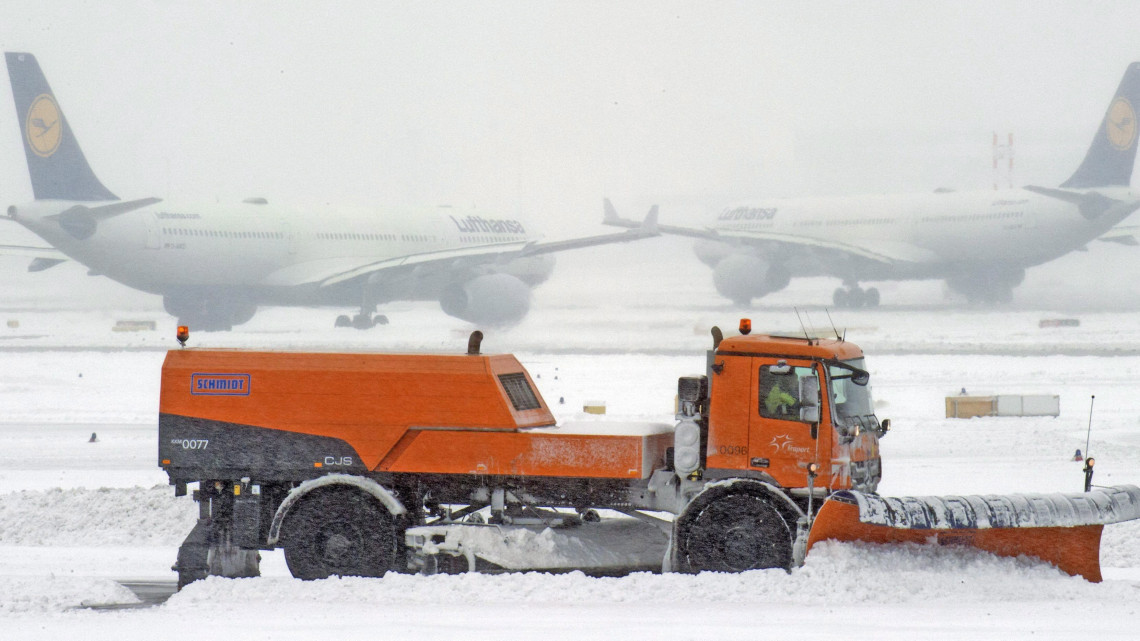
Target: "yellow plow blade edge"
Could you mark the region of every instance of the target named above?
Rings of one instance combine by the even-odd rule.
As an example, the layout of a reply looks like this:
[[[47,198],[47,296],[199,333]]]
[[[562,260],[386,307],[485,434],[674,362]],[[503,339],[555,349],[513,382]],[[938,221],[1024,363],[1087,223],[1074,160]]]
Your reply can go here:
[[[919,497],[887,497],[852,491],[837,492],[827,499],[815,517],[808,537],[807,548],[822,540],[859,541],[874,543],[935,543],[945,545],[967,545],[1002,556],[1032,556],[1049,562],[1068,574],[1081,576],[1092,582],[1101,581],[1099,558],[1101,533],[1104,525],[1140,518],[1140,488],[1130,485],[1099,489],[1086,493]]]

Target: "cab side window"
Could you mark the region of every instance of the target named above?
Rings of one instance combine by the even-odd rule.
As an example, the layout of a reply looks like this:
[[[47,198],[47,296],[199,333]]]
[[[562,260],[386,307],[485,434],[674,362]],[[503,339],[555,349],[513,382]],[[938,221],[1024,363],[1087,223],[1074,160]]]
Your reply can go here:
[[[794,421],[801,421],[800,414],[801,403],[800,398],[800,378],[814,376],[813,369],[806,367],[792,367],[785,365],[762,365],[759,371],[759,387],[758,410],[761,417],[770,419]]]

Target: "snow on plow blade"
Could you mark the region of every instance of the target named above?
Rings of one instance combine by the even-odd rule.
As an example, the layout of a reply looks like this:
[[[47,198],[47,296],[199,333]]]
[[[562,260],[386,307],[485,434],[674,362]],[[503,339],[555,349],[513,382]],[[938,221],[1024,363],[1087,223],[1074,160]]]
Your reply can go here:
[[[1104,525],[1140,518],[1140,488],[1131,484],[1095,490],[1088,493],[918,497],[885,497],[853,491],[842,491],[831,495],[818,512],[809,535],[807,548],[822,540],[861,541],[876,543],[936,543],[946,545],[967,545],[1003,556],[1028,555],[1047,561],[1070,575],[1079,575],[1094,583],[1101,580],[1099,553],[1101,534]]]

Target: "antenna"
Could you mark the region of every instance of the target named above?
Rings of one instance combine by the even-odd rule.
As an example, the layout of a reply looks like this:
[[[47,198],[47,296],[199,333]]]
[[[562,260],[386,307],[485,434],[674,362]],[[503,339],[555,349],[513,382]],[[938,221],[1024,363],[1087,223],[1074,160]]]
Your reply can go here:
[[[1088,431],[1086,436],[1085,463],[1083,470],[1085,476],[1084,483],[1084,491],[1089,492],[1092,487],[1092,482],[1095,460],[1089,453],[1088,449],[1091,436],[1092,412],[1095,401],[1095,395],[1090,396],[1090,406]]]
[[[812,334],[816,334],[817,330],[815,327],[813,322],[810,317],[810,313],[805,309],[804,315],[807,320],[807,324],[812,327]]]
[[[1091,428],[1092,420],[1093,408],[1095,401],[1095,395],[1090,396],[1090,401],[1089,420],[1088,429],[1086,437],[1086,441],[1085,456],[1087,459],[1089,456],[1089,444],[1091,436]]]
[[[811,340],[810,336],[807,331],[799,312],[797,307],[793,307],[793,309],[801,326],[801,330],[802,330],[810,346]]]
[[[825,312],[832,327],[832,329],[836,336],[837,340],[843,341],[843,339],[840,335],[835,326],[832,318],[830,315],[829,308],[825,307]]]

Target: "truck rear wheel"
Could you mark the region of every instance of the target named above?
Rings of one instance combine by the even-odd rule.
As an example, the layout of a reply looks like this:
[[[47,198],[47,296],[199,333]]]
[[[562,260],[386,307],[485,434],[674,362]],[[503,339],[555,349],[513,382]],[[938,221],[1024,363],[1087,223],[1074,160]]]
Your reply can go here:
[[[792,562],[792,533],[785,519],[769,500],[759,493],[730,489],[726,491],[707,492],[697,497],[677,520],[674,532],[675,570],[694,573],[704,571],[738,572],[757,569],[779,568],[790,569]]]
[[[353,576],[380,577],[393,566],[397,549],[396,530],[393,516],[377,501],[364,493],[348,488],[332,487],[315,491],[303,500],[285,517],[283,542],[286,561],[293,577],[305,580],[323,579],[332,576]]]

